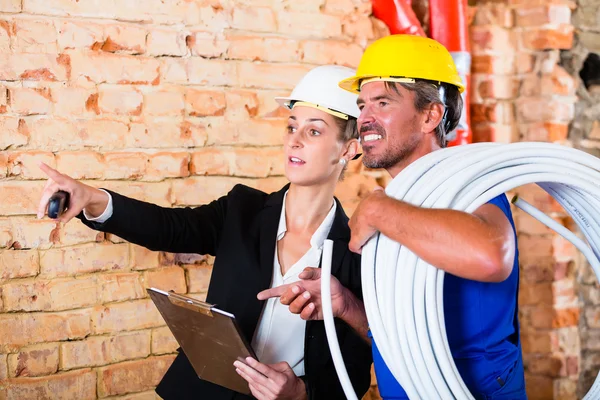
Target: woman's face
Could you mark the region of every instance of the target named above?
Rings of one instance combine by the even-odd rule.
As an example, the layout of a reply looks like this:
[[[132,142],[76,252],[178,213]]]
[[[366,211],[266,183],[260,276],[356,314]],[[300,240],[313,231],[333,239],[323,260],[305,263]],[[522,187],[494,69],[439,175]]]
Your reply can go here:
[[[342,170],[342,165],[338,162],[344,153],[344,144],[339,140],[340,132],[335,117],[323,111],[308,106],[296,106],[291,111],[288,121],[287,131],[284,138],[285,164],[285,170],[286,176],[291,183],[303,186],[307,186],[337,181]]]

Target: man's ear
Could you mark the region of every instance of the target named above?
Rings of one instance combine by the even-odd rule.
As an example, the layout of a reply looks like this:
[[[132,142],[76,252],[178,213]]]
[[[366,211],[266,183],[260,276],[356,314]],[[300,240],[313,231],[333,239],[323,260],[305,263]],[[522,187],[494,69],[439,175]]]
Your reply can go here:
[[[431,103],[423,112],[423,116],[422,120],[421,129],[422,133],[429,133],[434,132],[437,127],[441,124],[444,114],[445,108],[442,104],[436,103]]]

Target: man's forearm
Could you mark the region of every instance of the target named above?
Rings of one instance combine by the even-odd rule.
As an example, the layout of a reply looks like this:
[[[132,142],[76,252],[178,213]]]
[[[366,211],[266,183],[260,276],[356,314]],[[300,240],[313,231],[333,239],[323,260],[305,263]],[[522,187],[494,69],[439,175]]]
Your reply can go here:
[[[360,335],[361,338],[371,345],[371,340],[368,336],[369,327],[365,308],[363,302],[358,299],[349,289],[345,289],[345,306],[344,311],[340,314],[339,318],[345,322]]]
[[[511,264],[514,253],[513,244],[505,242],[506,232],[497,230],[481,218],[475,215],[449,209],[425,209],[387,197],[378,199],[377,205],[373,206],[372,224],[374,228],[393,240],[401,243],[426,262],[459,277],[481,281],[498,281],[498,275],[503,273],[502,264]],[[486,205],[498,210],[493,212],[503,213],[497,207],[490,205]]]

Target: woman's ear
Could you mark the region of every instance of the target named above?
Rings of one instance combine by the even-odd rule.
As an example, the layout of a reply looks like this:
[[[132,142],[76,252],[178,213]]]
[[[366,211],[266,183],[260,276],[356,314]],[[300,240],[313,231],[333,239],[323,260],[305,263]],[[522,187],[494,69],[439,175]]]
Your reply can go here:
[[[356,155],[359,151],[359,143],[357,139],[350,139],[344,146],[344,152],[342,153],[342,157],[347,159],[347,161],[351,161]]]
[[[442,104],[438,103],[432,103],[423,111],[423,115],[421,129],[424,134],[434,132],[437,127],[441,124],[444,113],[445,108]]]

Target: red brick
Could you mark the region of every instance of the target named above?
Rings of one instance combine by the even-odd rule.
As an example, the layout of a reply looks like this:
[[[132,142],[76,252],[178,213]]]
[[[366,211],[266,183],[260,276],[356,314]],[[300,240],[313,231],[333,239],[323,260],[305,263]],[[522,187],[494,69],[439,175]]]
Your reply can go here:
[[[236,176],[251,177],[266,177],[270,175],[283,175],[283,167],[284,161],[282,149],[274,149],[270,148],[266,149],[246,148],[236,150],[234,156],[233,168],[232,175]]]
[[[48,219],[39,220],[34,218],[11,218],[12,225],[11,230],[12,234],[13,246],[18,249],[25,248],[23,249],[34,248],[41,249],[51,247],[58,238],[58,233],[57,224],[55,221]]]
[[[7,54],[11,52],[11,37],[13,34],[13,24],[7,21],[2,21],[3,25],[1,30],[0,28],[0,50],[3,54]]]
[[[215,58],[220,57],[228,52],[230,46],[230,42],[212,33],[204,32],[194,32],[185,37],[187,47],[189,48],[192,56],[200,56],[210,58]]]
[[[527,371],[532,374],[553,377],[566,376],[566,361],[564,355],[558,353],[548,355],[526,355],[524,358],[524,365]]]
[[[535,332],[522,332],[521,337],[523,353],[525,354],[530,353],[550,353],[554,351],[558,351],[558,339],[555,332],[549,331],[543,331]]]
[[[40,280],[9,283],[3,287],[5,309],[9,311],[58,311],[79,308],[93,305],[97,303],[98,299],[96,288],[96,281],[95,277],[87,277],[78,279],[57,279],[48,281]]]
[[[146,288],[152,287],[167,291],[173,290],[177,293],[187,293],[187,288],[184,269],[178,266],[173,266],[154,270],[149,270],[144,273],[143,284]]]
[[[160,81],[159,72],[160,62],[155,59],[136,56],[103,52],[91,52],[69,51],[73,76],[86,78],[95,83],[132,84],[145,85],[156,84]]]
[[[508,75],[513,73],[515,69],[514,58],[509,55],[492,55],[483,54],[479,55],[472,55],[472,60],[471,69],[472,73],[497,74]]]
[[[554,399],[554,390],[553,379],[549,377],[542,376],[525,373],[525,379],[527,383],[526,390],[527,398],[531,400],[541,400]]]
[[[363,53],[362,47],[355,43],[349,43],[342,41],[330,40],[310,41],[301,42],[300,46],[302,54],[302,61],[313,64],[337,64],[355,68],[358,66],[361,57]]]
[[[71,148],[77,146],[82,146],[85,142],[85,137],[82,137],[82,133],[74,123],[70,121],[52,118],[40,117],[30,117],[23,120],[22,129],[27,130],[30,144],[34,149],[42,149],[48,151],[56,151]],[[61,135],[56,135],[56,132],[61,132]]]
[[[68,49],[87,48],[91,49],[95,43],[100,43],[104,41],[104,26],[92,23],[88,20],[84,20],[68,19],[70,20],[57,21],[58,37],[58,45],[61,50]]]
[[[568,98],[560,99],[558,98],[550,100],[540,97],[534,97],[530,98],[519,98],[516,102],[515,108],[518,122],[534,122],[543,121],[568,122],[572,120],[574,116],[574,101]]]
[[[115,52],[129,54],[139,54],[144,53],[146,46],[146,39],[147,33],[145,29],[130,25],[106,25],[104,35],[105,39],[99,42],[95,42],[92,46],[93,49],[108,52]]]
[[[170,197],[170,182],[162,182],[154,183],[127,181],[89,181],[85,182],[91,186],[103,188],[114,191],[123,195],[162,206],[170,206],[172,203]]]
[[[207,139],[207,134],[205,126],[198,120],[192,119],[170,118],[158,118],[150,120],[148,118],[145,123],[135,123],[130,125],[131,129],[127,138],[127,147],[150,148],[170,148],[193,147],[203,147]]]
[[[230,157],[230,153],[218,148],[203,148],[191,154],[190,171],[192,175],[220,175],[225,176],[230,175],[231,164]]]
[[[104,306],[96,307],[92,312],[92,325],[94,334],[103,334],[122,331],[126,331],[144,329],[156,327],[164,325],[164,321],[154,304],[151,300],[138,300],[129,302],[112,304]]]
[[[5,380],[8,379],[7,355],[5,354],[0,354],[0,382]],[[2,393],[1,390],[0,393]]]
[[[236,64],[228,61],[215,59],[210,60],[199,57],[192,57],[187,60],[187,79],[190,84],[217,86],[234,86],[236,83]]]
[[[20,181],[5,181],[0,184],[0,215],[14,215],[33,214],[36,212],[39,201],[39,197],[45,183],[41,181],[32,182]]]
[[[143,112],[145,115],[156,116],[179,116],[183,115],[185,105],[183,92],[177,91],[168,91],[164,91],[148,92],[144,94],[144,99]]]
[[[498,26],[491,25],[487,26],[471,26],[470,33],[472,53],[476,55],[490,51],[493,51],[494,53],[509,54],[514,52],[513,47],[514,40],[510,30]]]
[[[513,122],[514,118],[513,104],[511,102],[503,101],[501,102],[482,104],[471,104],[471,119],[472,123],[489,122],[495,122],[501,124],[509,124]]]
[[[47,88],[12,88],[9,90],[10,94],[10,108],[13,113],[23,115],[48,114],[51,112],[52,106],[52,99],[50,90]]]
[[[22,0],[8,0],[1,3],[0,4],[0,12],[13,13],[17,13],[21,11],[22,9]]]
[[[82,138],[85,146],[94,147],[100,147],[106,149],[114,149],[123,147],[129,133],[129,129],[126,123],[120,121],[104,119],[100,119],[96,120],[89,120],[81,124],[81,128],[77,134]]]
[[[12,234],[11,220],[9,219],[0,219],[0,248],[12,247],[13,243]]]
[[[281,33],[306,37],[318,37],[329,38],[342,36],[342,21],[340,17],[318,13],[286,12],[280,12],[277,16],[278,31]]]
[[[568,124],[564,123],[542,122],[537,123],[523,124],[519,124],[519,127],[524,140],[529,141],[558,142],[562,142],[567,139],[568,133]]]
[[[69,59],[55,54],[40,54],[36,53],[32,54],[20,53],[18,54],[7,54],[0,66],[0,80],[4,80],[13,81],[21,79],[25,81],[66,81],[70,68],[70,64],[65,61]]]
[[[14,313],[0,314],[0,336],[3,340],[0,343],[0,351],[4,352],[9,351],[14,352],[23,346],[37,343],[82,338],[90,334],[90,317],[89,310],[81,310],[56,313],[32,313],[18,314]]]
[[[131,263],[132,269],[137,270],[141,270],[155,268],[159,266],[159,252],[153,251],[150,250],[141,246],[131,244]]]
[[[60,87],[52,87],[52,100],[54,104],[53,109],[53,115],[63,117],[79,117],[90,116],[95,114],[94,110],[90,110],[86,107],[86,103],[89,98],[96,93],[95,89],[89,89],[77,87]]]
[[[472,87],[474,92],[472,98],[475,103],[482,102],[475,100],[484,99],[494,99],[503,100],[512,99],[516,97],[518,93],[518,82],[514,77],[510,76],[497,75],[493,76],[475,74],[471,77]]]
[[[190,175],[189,166],[190,155],[186,152],[161,152],[153,154],[149,157],[148,163],[145,175],[145,180],[162,180],[166,178],[181,177],[186,177]]]
[[[113,365],[99,369],[98,393],[100,397],[104,397],[112,395],[118,395],[133,392],[137,392],[151,389],[157,385],[172,362],[175,356],[168,356],[152,357],[144,360],[127,362]]]
[[[179,348],[179,344],[175,339],[168,327],[161,327],[163,328],[152,329],[152,354],[156,355],[160,355],[164,354],[173,353]]]
[[[148,40],[148,45],[147,54],[154,57],[159,56],[183,56],[187,55],[186,37],[185,33],[177,30],[157,29],[153,29],[148,35],[147,42]]]
[[[148,158],[147,154],[135,152],[118,152],[116,153],[107,153],[104,157],[104,164],[105,166],[104,177],[108,179],[139,179],[146,173],[146,165]]]
[[[561,49],[566,50],[571,48],[573,44],[573,37],[574,29],[572,25],[564,24],[555,27],[533,28],[524,30],[520,36],[520,46],[525,49],[534,50]]]
[[[186,268],[188,279],[188,284],[189,292],[201,293],[202,292],[207,292],[209,286],[211,273],[212,273],[212,265],[201,265],[199,266],[187,266]]]
[[[231,9],[207,4],[203,6],[198,6],[206,3],[202,3],[193,2],[188,4],[191,6],[197,6],[197,12],[187,12],[184,14],[187,24],[197,26],[198,28],[208,32],[220,32],[231,26]],[[175,21],[178,23],[181,21]]]
[[[39,271],[39,264],[38,255],[36,250],[7,250],[0,252],[0,281],[12,279],[29,277],[37,275]]]
[[[8,174],[8,156],[5,152],[1,152],[3,153],[0,153],[0,178],[5,178]]]
[[[89,337],[84,340],[61,343],[61,353],[60,362],[61,370],[68,370],[78,368],[100,366],[117,362],[146,357],[150,354],[151,336],[151,331],[138,331],[140,332],[127,333],[114,336],[97,336]]]
[[[55,167],[55,158],[53,153],[41,151],[32,151],[24,152],[19,151],[8,153],[8,176],[17,176],[23,179],[47,179],[47,177],[44,173],[38,166],[38,162],[43,162],[52,167]]]
[[[536,304],[553,305],[554,303],[554,296],[552,283],[548,282],[541,283],[532,283],[524,284],[520,286],[519,295],[519,304],[526,305],[538,305]]]
[[[349,10],[353,10],[357,4],[352,0],[326,0],[323,8],[322,9],[326,14],[337,15],[344,15],[348,14]],[[370,2],[367,2],[360,5],[370,5]],[[370,11],[367,15],[371,15]]]
[[[300,51],[298,47],[298,41],[286,38],[276,37],[238,36],[232,36],[228,38],[230,42],[227,52],[227,57],[231,59],[237,59],[257,61],[292,62],[297,62],[300,58]]]
[[[14,19],[14,34],[13,51],[16,53],[57,53],[58,49],[57,42],[57,34],[56,29],[52,20]]]
[[[188,68],[187,66],[188,60],[183,58],[177,58],[168,57],[164,58],[160,58],[160,80],[162,83],[181,84],[186,84],[188,80]]]
[[[569,24],[571,21],[571,9],[566,5],[543,5],[545,6],[522,7],[518,7],[514,8],[516,26],[539,26],[549,24]]]
[[[580,313],[581,311],[579,307],[574,307],[570,308],[559,309],[555,310],[552,322],[552,328],[560,328],[574,326],[578,326],[580,317]]]
[[[102,242],[104,239],[104,233],[93,230],[84,225],[82,222],[77,219],[73,219],[67,224],[61,226],[59,234],[59,243],[64,246],[69,246],[95,242]]]
[[[225,93],[227,106],[225,114],[226,118],[230,121],[244,121],[249,118],[257,116],[264,108],[260,105],[259,93],[253,91],[235,90],[228,91]],[[273,93],[269,92],[269,96]]]
[[[504,28],[510,28],[513,26],[514,22],[513,14],[511,9],[502,4],[482,4],[475,8],[472,25],[497,25]]]
[[[283,136],[287,122],[282,119],[252,119],[247,121],[241,126],[230,125],[232,124],[222,126],[213,124],[211,129],[208,133],[207,145],[241,145],[243,144],[253,146],[277,146],[282,144]]]
[[[309,65],[283,64],[255,63],[241,62],[238,66],[238,80],[241,85],[246,88],[288,89],[292,90],[300,80],[311,68]]]
[[[235,7],[233,11],[231,28],[245,31],[266,32],[273,32],[277,30],[277,25],[274,12],[271,8],[263,7]]]
[[[543,75],[541,79],[541,91],[542,95],[554,95],[554,94],[570,96],[571,95],[575,95],[576,85],[574,78],[563,68],[557,65],[554,65],[551,75]]]
[[[517,52],[515,56],[515,74],[527,74],[533,72],[536,66],[536,57],[530,53],[526,52]]]
[[[60,172],[69,176],[75,179],[98,179],[104,176],[104,169],[106,168],[103,155],[99,153],[90,151],[74,151],[72,152],[61,152],[56,154],[56,162],[57,168]],[[85,159],[85,163],[81,161]]]
[[[128,260],[128,246],[125,244],[96,244],[69,248],[48,250],[40,252],[40,259],[41,275],[46,278],[52,278],[101,271],[109,271],[122,270],[127,268]]]
[[[188,89],[185,94],[185,111],[187,115],[202,117],[207,116],[218,116],[223,115],[227,106],[226,102],[225,93],[221,91],[207,90]]]
[[[22,349],[17,353],[8,355],[8,369],[11,377],[33,377],[53,374],[58,371],[59,347],[56,342],[51,344],[44,344],[31,346]]]
[[[241,182],[239,178],[219,177],[191,177],[189,178],[174,181],[172,186],[174,203],[177,205],[182,205],[197,206],[205,204],[226,194],[238,183],[247,183]]]
[[[0,149],[4,150],[9,147],[17,148],[27,144],[29,140],[29,133],[23,120],[12,117],[4,117],[0,116]]]
[[[91,400],[96,399],[96,373],[88,369],[81,370],[60,374],[53,375],[49,377],[29,378],[22,378],[10,379],[6,386],[6,400],[32,399],[49,399],[53,398],[70,399]]]
[[[140,275],[137,273],[114,273],[112,274],[104,274],[98,276],[98,288],[99,298],[101,303],[106,303],[131,300],[143,298],[146,294],[140,280]]]
[[[101,112],[106,114],[127,115],[139,116],[142,110],[143,96],[140,92],[131,87],[117,86],[114,87],[101,85],[99,92],[98,105]]]
[[[285,9],[286,11],[297,12],[320,13],[325,4],[326,0],[306,0],[302,2],[292,3],[286,4]],[[354,7],[349,7],[346,11],[353,11]]]

